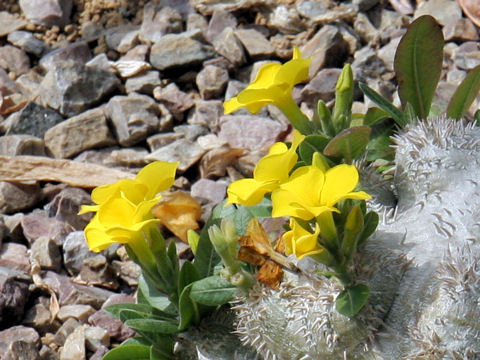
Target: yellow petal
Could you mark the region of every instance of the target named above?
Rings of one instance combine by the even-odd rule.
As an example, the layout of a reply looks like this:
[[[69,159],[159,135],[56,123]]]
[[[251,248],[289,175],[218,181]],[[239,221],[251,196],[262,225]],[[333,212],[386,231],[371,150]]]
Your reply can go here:
[[[223,103],[224,110],[224,114],[229,114],[239,109],[244,106],[243,104],[239,103],[237,97],[234,97],[227,100]]]
[[[279,70],[281,69],[282,65],[278,63],[268,63],[259,69],[254,80],[244,91],[248,89],[262,89],[270,87],[274,82],[276,76]]]
[[[136,223],[128,227],[120,226],[115,226],[107,228],[105,231],[106,234],[116,240],[116,242],[123,242],[123,239],[129,239],[125,242],[128,243],[141,234],[142,230],[146,231],[147,227],[154,226],[160,221],[157,219],[151,219]]]
[[[308,79],[309,75],[309,67],[311,62],[311,58],[307,59],[295,59],[291,60],[284,64],[277,74],[275,78],[275,84],[284,83],[289,85],[290,92],[294,85],[301,83]]]
[[[97,212],[99,208],[99,205],[82,205],[77,215],[81,215],[90,212]]]
[[[306,206],[314,206],[319,205],[320,196],[320,192],[323,186],[325,177],[321,170],[314,166],[304,166],[295,170],[287,181],[281,185],[282,189],[294,194],[298,202]]]
[[[93,201],[97,204],[102,204],[108,200],[109,198],[117,196],[122,193],[131,201],[134,203],[138,203],[143,200],[147,191],[147,187],[140,183],[135,180],[129,179],[124,179],[115,183],[98,187],[93,190],[91,196]]]
[[[145,199],[150,199],[156,194],[162,191],[166,190],[172,186],[175,179],[175,174],[179,163],[177,162],[156,161],[149,164],[142,169],[137,175],[136,180],[141,183],[146,185],[148,187],[148,191],[145,196]]]
[[[98,212],[98,219],[101,224],[106,228],[114,226],[128,226],[134,223],[134,215],[136,210],[136,206],[124,198],[116,197],[117,198],[112,198],[103,203]]]
[[[233,204],[238,203],[247,206],[251,206],[256,204],[260,202],[263,198],[266,193],[270,191],[277,186],[277,182],[273,181],[258,181],[254,179],[241,179],[230,184],[227,190],[228,198],[227,204]]]
[[[293,54],[292,59],[298,59],[302,58],[300,50],[298,46],[294,46],[293,50]]]
[[[272,217],[277,217],[290,216],[298,218],[305,220],[310,220],[315,216],[310,211],[300,204],[298,197],[294,194],[288,191],[284,190],[280,188],[273,191],[271,196],[272,202]]]
[[[105,233],[105,228],[99,223],[98,219],[98,215],[95,215],[94,217],[86,227],[84,231],[88,246],[90,250],[95,252],[99,252],[107,248],[112,244],[116,242],[109,236]]]
[[[327,206],[334,206],[339,201],[346,198],[365,199],[369,197],[369,195],[363,192],[355,193],[350,192],[357,186],[359,178],[357,169],[353,165],[341,164],[329,169],[325,174],[325,182],[322,189],[321,194],[320,202]]]

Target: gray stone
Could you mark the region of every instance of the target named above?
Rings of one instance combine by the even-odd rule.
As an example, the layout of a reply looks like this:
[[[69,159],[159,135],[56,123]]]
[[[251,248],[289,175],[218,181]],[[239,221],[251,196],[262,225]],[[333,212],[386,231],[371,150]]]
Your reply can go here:
[[[11,242],[3,244],[0,250],[0,267],[6,267],[14,270],[18,270],[23,271],[27,273],[30,271],[30,263],[28,259],[27,252],[27,248],[25,245]]]
[[[26,19],[22,19],[16,15],[10,13],[6,11],[1,11],[0,14],[0,37],[2,37],[16,30],[23,28],[27,23]]]
[[[22,228],[21,223],[22,217],[23,219],[24,214],[20,213],[15,214],[11,215],[0,214],[1,219],[3,224],[2,226],[2,232],[4,239],[16,242],[22,243],[25,239]]]
[[[38,97],[39,93],[40,84],[44,77],[32,70],[18,77],[15,82],[19,87],[21,89],[21,93],[31,99]]]
[[[20,0],[19,3],[22,10],[27,19],[35,23],[48,26],[54,26],[52,25],[63,26],[68,23],[73,4],[73,0]]]
[[[25,73],[29,71],[30,67],[30,60],[26,53],[21,49],[17,47],[9,45],[4,46],[0,47],[0,67],[8,71],[15,73],[16,75],[20,75]]]
[[[145,44],[140,44],[129,50],[126,54],[122,56],[119,60],[132,60],[145,61],[150,49],[150,46]]]
[[[14,326],[0,332],[0,352],[2,355],[1,360],[38,360],[38,350],[40,349],[41,343],[39,334],[32,328],[20,325],[18,326]]]
[[[370,9],[378,4],[380,0],[353,0],[353,2],[352,3],[357,6],[360,11],[364,12],[370,10]]]
[[[210,43],[214,42],[217,37],[227,28],[235,29],[237,25],[237,21],[236,17],[229,12],[222,9],[216,9],[213,13],[210,19],[206,33],[206,38]]]
[[[445,25],[450,22],[456,20],[460,19],[462,16],[462,12],[460,7],[456,1],[450,0],[431,0],[424,2],[420,3],[416,10],[415,9],[414,18],[417,18],[423,15],[430,15],[436,18],[436,19],[441,25]]]
[[[150,95],[153,95],[153,91],[155,87],[161,86],[161,82],[160,75],[158,71],[148,71],[143,74],[128,78],[125,83],[125,89],[128,94],[134,92]]]
[[[199,41],[189,37],[184,33],[180,34],[167,34],[163,36],[152,46],[150,56],[150,61],[153,66],[160,70],[164,70],[176,67],[189,66],[197,65],[198,64],[214,55],[214,51],[211,46],[203,44]]]
[[[93,286],[97,285],[105,288],[112,289],[116,290],[119,286],[117,280],[117,274],[107,261],[106,257],[100,253],[95,255],[84,259],[80,272],[76,278],[83,284]]]
[[[306,30],[306,25],[301,19],[298,13],[295,8],[286,6],[282,4],[275,7],[272,12],[269,13],[268,20],[268,24],[269,26],[279,30],[281,33],[288,34],[297,34],[305,30]]]
[[[159,123],[158,116],[160,112],[158,106],[153,99],[147,96],[133,93],[126,96],[116,96],[110,99],[106,107],[106,111],[113,125],[113,130],[118,141],[123,146],[130,146],[146,139],[147,136],[157,131],[159,127]]]
[[[90,195],[84,189],[67,187],[56,194],[53,198],[44,208],[47,212],[49,217],[52,217],[58,220],[69,224],[77,230],[83,230],[91,218],[91,214],[78,215],[81,205],[87,204],[91,204]]]
[[[187,15],[186,28],[187,31],[194,30],[200,30],[205,35],[208,27],[208,23],[206,19],[201,15],[197,13],[191,13]]]
[[[57,331],[53,339],[53,343],[59,346],[63,346],[66,340],[71,333],[77,328],[82,325],[78,321],[73,318],[70,318],[65,321]]]
[[[236,37],[233,29],[229,27],[223,30],[215,39],[213,42],[213,45],[216,52],[224,57],[234,65],[239,66],[243,64],[246,60],[245,56],[244,49],[237,37]]]
[[[173,8],[168,6],[164,7],[160,4],[153,2],[149,2],[144,6],[143,13],[143,19],[140,31],[140,39],[144,42],[154,43],[161,39],[163,35],[170,33],[177,33],[183,31],[183,23],[182,18],[179,12]]]
[[[62,245],[67,235],[75,229],[72,226],[62,221],[60,221],[54,218],[49,218],[46,212],[37,210],[30,214],[22,216],[21,221],[21,226],[25,237],[30,244],[40,237],[46,237],[54,240],[57,245]]]
[[[81,271],[84,261],[90,257],[96,256],[96,253],[90,251],[87,244],[85,236],[83,231],[74,231],[69,234],[66,238],[63,245],[63,258],[65,267],[71,275],[77,275]]]
[[[179,165],[176,171],[184,172],[196,163],[202,156],[205,152],[205,150],[195,142],[182,138],[181,138],[153,152],[146,157],[147,160],[156,161],[156,160],[173,162],[178,161]]]
[[[99,310],[89,318],[89,323],[95,326],[101,327],[107,331],[111,339],[118,341],[123,341],[135,335],[135,332],[123,324],[120,320],[115,318],[104,311],[103,310]]]
[[[106,54],[104,53],[100,53],[102,54],[99,54],[93,58],[91,60],[87,61],[85,65],[91,67],[98,69],[99,69],[110,72],[115,72],[115,70],[113,67],[113,62],[109,60]]]
[[[86,360],[85,337],[84,330],[84,326],[78,326],[66,339],[63,347],[60,352],[60,360]]]
[[[104,36],[105,31],[101,23],[97,23],[92,21],[86,21],[81,24],[80,31],[82,40],[89,42],[97,40],[103,36]]]
[[[349,54],[349,45],[343,38],[340,31],[337,27],[330,25],[325,25],[301,48],[302,56],[305,58],[312,57],[309,73],[312,78],[322,67],[342,67],[345,59]]]
[[[195,106],[189,115],[187,122],[190,124],[196,124],[201,125],[208,128],[213,132],[217,132],[219,129],[219,119],[222,114],[223,116],[223,102],[219,100],[195,100]]]
[[[123,261],[113,260],[112,265],[119,277],[130,286],[138,286],[138,280],[141,273],[141,269],[139,265],[134,262],[129,260],[127,261]]]
[[[458,42],[471,41],[479,41],[479,35],[477,29],[473,23],[469,19],[465,18],[459,18],[448,22],[443,28],[443,32],[445,41],[454,41]]]
[[[7,135],[18,134],[24,134],[34,136],[38,138],[43,138],[46,131],[50,128],[60,123],[65,119],[56,111],[45,107],[33,102],[29,102],[23,109],[9,116],[7,120],[10,124],[6,133]]]
[[[58,353],[47,345],[42,345],[41,349],[40,347],[39,355],[41,360],[58,360]]]
[[[34,261],[38,263],[42,269],[46,269],[56,271],[60,271],[62,264],[62,259],[59,248],[55,243],[55,241],[47,237],[40,237],[34,241],[31,247],[30,252],[30,256]]]
[[[0,324],[12,324],[19,323],[23,317],[25,306],[29,298],[29,282],[17,277],[17,273],[12,268],[11,272],[7,267],[7,269],[0,267]],[[5,339],[9,339],[0,331],[0,345],[1,353],[4,353],[3,346]]]
[[[253,115],[226,115],[220,118],[220,131],[218,135],[219,139],[223,140],[229,144],[231,148],[241,148],[253,151],[257,150],[261,150],[270,146],[279,138],[279,136],[287,130],[286,125],[270,119]]]
[[[92,352],[96,352],[98,350],[103,347],[110,347],[110,337],[107,331],[101,327],[93,326],[89,326],[85,328],[85,343],[88,350]]]
[[[33,306],[26,311],[25,316],[23,320],[23,324],[27,326],[31,326],[41,333],[49,332],[54,331],[60,326],[58,322],[53,321],[51,313],[49,309],[50,301],[48,298],[42,296],[35,299]]]
[[[148,138],[147,139],[147,143],[151,152],[153,152],[158,149],[179,139],[184,137],[184,134],[180,133],[177,133],[170,132],[166,133],[161,133],[153,135]]]
[[[105,39],[106,43],[109,48],[121,53],[125,53],[134,47],[138,42],[139,31],[139,27],[131,24],[124,24],[110,28],[105,31]]]
[[[296,9],[299,14],[304,17],[311,20],[315,20],[316,18],[324,16],[329,10],[329,5],[330,5],[329,1],[322,0],[318,1],[304,0],[306,1],[300,1],[296,3]]]
[[[106,96],[118,88],[120,82],[116,76],[108,72],[80,64],[64,64],[58,66],[47,73],[41,85],[42,91],[42,97],[45,103],[67,116],[74,116],[97,104]]]
[[[0,93],[4,96],[16,93],[21,93],[21,87],[12,80],[5,71],[1,67],[0,70]]]
[[[100,108],[96,108],[82,113],[62,122],[55,126],[50,128],[44,135],[45,145],[55,158],[70,158],[78,154],[83,151],[94,148],[114,145],[116,142],[109,129],[104,111]]]
[[[465,70],[470,70],[479,65],[480,65],[480,48],[476,42],[466,42],[461,44],[458,49],[455,56],[455,65],[459,68]]]
[[[272,55],[275,51],[273,46],[262,33],[254,29],[235,29],[235,35],[240,41],[243,45],[251,58],[268,57]]]
[[[109,350],[109,348],[105,346],[101,345],[90,357],[89,360],[102,360],[104,356]],[[88,347],[88,342],[87,345]]]
[[[341,69],[330,68],[320,70],[314,78],[302,89],[301,94],[301,100],[306,102],[312,107],[316,107],[318,101],[321,100],[327,102],[333,99],[335,95],[335,89],[337,81],[341,73]]]
[[[181,125],[174,127],[174,132],[182,134],[185,139],[192,141],[194,141],[200,136],[208,134],[208,129],[205,127],[201,125],[195,124],[183,124],[185,125]]]
[[[200,179],[194,183],[191,188],[191,195],[197,199],[209,202],[216,204],[220,203],[224,199],[226,195],[226,191],[228,184],[224,181],[216,181],[208,179]]]
[[[209,65],[204,67],[198,74],[196,78],[196,83],[200,93],[201,97],[206,100],[219,97],[223,94],[229,80],[228,71],[222,68],[213,65]]]
[[[27,155],[45,156],[45,148],[43,140],[33,136],[27,135],[7,135],[0,137],[0,154],[8,156]]]
[[[56,317],[62,322],[65,322],[69,318],[73,318],[84,324],[88,320],[89,316],[95,312],[95,309],[89,305],[74,304],[70,305],[65,305],[60,307]]]
[[[70,61],[83,64],[90,60],[92,56],[87,42],[83,41],[78,41],[80,42],[75,42],[54,50],[46,54],[40,59],[39,64],[42,67],[47,71],[51,70],[60,64]]]
[[[147,163],[144,158],[148,155],[148,151],[144,148],[138,147],[133,148],[127,148],[115,150],[111,151],[111,158],[115,163],[117,165],[131,167],[129,168],[135,167],[140,168],[146,165]]]
[[[358,13],[355,19],[354,24],[354,30],[359,37],[366,43],[373,43],[378,39],[380,35],[378,29],[372,24],[367,15],[362,13]]]
[[[180,90],[175,83],[171,83],[165,87],[159,87],[155,88],[153,94],[155,99],[166,107],[171,113],[177,121],[182,121],[184,117],[184,112],[191,108],[194,104],[192,97],[188,94]]]
[[[377,55],[383,62],[388,70],[390,71],[394,71],[394,62],[395,52],[402,37],[398,37],[393,39],[387,44],[378,50]]]
[[[368,79],[375,78],[379,78],[380,75],[386,71],[385,65],[378,55],[376,51],[372,48],[366,45],[365,47],[356,52],[352,64],[352,69],[354,74],[354,78],[358,81],[363,81],[364,83]]]
[[[15,183],[0,181],[0,213],[12,213],[27,209],[35,205],[39,199],[40,189],[39,185],[35,183],[34,185],[29,184]]]

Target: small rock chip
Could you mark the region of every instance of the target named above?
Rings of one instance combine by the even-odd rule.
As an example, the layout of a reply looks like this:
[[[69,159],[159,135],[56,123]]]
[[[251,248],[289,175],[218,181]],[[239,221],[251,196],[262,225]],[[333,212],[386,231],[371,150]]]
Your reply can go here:
[[[163,6],[160,4],[153,2],[148,2],[143,9],[143,18],[139,36],[143,42],[154,43],[161,39],[163,35],[170,33],[180,33],[183,29],[183,21],[182,17],[178,11],[168,6]]]
[[[196,124],[201,125],[208,128],[213,132],[218,132],[219,128],[219,120],[223,113],[223,102],[219,100],[199,100],[201,99],[195,101],[195,106],[192,112],[187,121],[190,124]]]
[[[19,4],[26,18],[34,23],[49,26],[57,25],[58,26],[63,26],[68,23],[73,4],[73,0],[44,0],[40,2],[33,0],[20,0]]]
[[[94,352],[98,350],[103,347],[108,347],[110,344],[110,337],[107,331],[101,327],[93,326],[89,326],[85,328],[85,343],[88,350]]]
[[[184,117],[184,112],[191,108],[194,104],[192,97],[188,94],[180,90],[175,83],[171,83],[165,87],[159,87],[155,88],[153,94],[155,99],[166,107],[172,114],[177,121],[182,121]]]
[[[1,248],[0,253],[0,266],[6,267],[11,269],[23,271],[28,273],[30,270],[30,263],[28,259],[27,252],[27,248],[25,245],[11,242],[3,244]]]
[[[39,355],[38,351],[40,350],[41,343],[39,334],[32,328],[20,325],[18,326],[13,326],[6,330],[0,331],[0,352],[2,355],[2,360],[25,360],[38,359]]]
[[[101,327],[107,331],[111,339],[118,341],[123,341],[135,335],[135,332],[123,324],[120,320],[115,318],[109,314],[102,310],[100,310],[89,317],[89,323],[95,326]]]
[[[28,135],[7,135],[0,137],[0,155],[14,156],[19,155],[28,155],[45,156],[45,147],[43,139]]]
[[[30,295],[28,282],[19,278],[20,274],[24,276],[26,274],[9,268],[0,267],[0,323],[5,324],[18,324],[23,318],[24,311]],[[0,353],[4,353],[5,349],[2,344],[8,340],[9,338],[5,336],[5,332],[0,332]],[[23,339],[20,335],[19,339]]]
[[[213,13],[210,19],[206,33],[206,37],[209,42],[213,43],[218,36],[227,28],[235,29],[237,25],[237,21],[236,17],[231,14],[231,13],[220,8],[217,8]]]
[[[40,237],[34,241],[31,247],[30,252],[30,257],[39,264],[42,269],[47,269],[55,271],[60,271],[62,263],[62,259],[59,248],[55,243],[55,241],[47,237]]]
[[[0,37],[2,37],[16,30],[23,28],[27,23],[27,21],[18,17],[18,16],[5,11],[1,11],[0,14]]]
[[[224,29],[221,34],[218,35],[213,42],[213,45],[216,52],[224,57],[234,65],[239,66],[245,63],[246,59],[244,49],[237,37],[236,37],[233,29],[229,27]]]
[[[90,60],[92,56],[87,42],[83,41],[78,41],[80,42],[75,42],[62,47],[47,53],[40,59],[39,64],[42,67],[47,71],[51,70],[60,64],[70,61],[83,64]]]
[[[98,255],[90,251],[87,244],[85,236],[83,231],[74,231],[67,235],[63,245],[63,257],[65,266],[68,272],[72,275],[77,275],[81,271],[84,261],[89,258]]]
[[[86,360],[85,336],[84,331],[84,326],[78,326],[66,339],[63,347],[60,352],[60,360]]]
[[[229,78],[228,71],[222,68],[212,65],[208,65],[203,68],[198,74],[196,78],[196,83],[198,88],[200,92],[201,97],[206,100],[213,98],[220,97],[223,93],[227,85]]]
[[[27,209],[35,205],[39,199],[40,191],[40,186],[36,183],[32,185],[30,184],[15,183],[0,181],[0,213],[12,213]]]
[[[42,40],[36,38],[31,32],[25,31],[15,31],[8,34],[7,40],[14,45],[20,48],[26,52],[34,55],[38,57],[42,56],[46,52],[49,50],[49,46],[45,44]]]
[[[462,11],[460,7],[456,1],[450,0],[431,0],[424,2],[420,3],[414,13],[414,18],[417,18],[423,15],[430,15],[436,18],[436,19],[441,25],[445,25],[450,22],[460,19],[462,16]]]
[[[131,77],[126,80],[125,85],[125,89],[128,94],[135,92],[149,95],[153,95],[153,90],[157,87],[161,85],[161,81],[159,72],[152,70],[137,76]]]
[[[25,51],[17,47],[9,45],[4,46],[0,47],[0,67],[8,71],[13,72],[19,75],[23,74],[29,71],[30,67],[30,60]]]
[[[47,212],[49,217],[52,217],[60,221],[65,222],[77,230],[83,230],[91,218],[91,214],[78,215],[81,205],[91,203],[90,195],[85,190],[78,188],[66,187],[53,197],[53,198],[44,208]]]
[[[64,222],[51,218],[43,211],[36,211],[31,214],[25,215],[21,218],[21,224],[23,231],[23,233],[28,242],[32,244],[37,238],[44,237],[54,240],[56,245],[62,245],[67,235],[74,230],[72,226]]]
[[[227,185],[229,185],[224,181],[216,181],[208,179],[200,179],[194,183],[191,188],[191,195],[197,199],[209,202],[216,204],[220,203],[225,198],[226,194]]]
[[[263,34],[258,31],[254,29],[236,29],[235,34],[245,48],[248,54],[253,58],[264,57],[268,57],[272,55],[275,51],[273,46]]]
[[[301,94],[301,99],[306,102],[312,107],[316,107],[318,100],[323,100],[324,102],[328,102],[334,98],[335,92],[336,84],[342,69],[330,68],[320,70],[310,82],[302,89]]]
[[[95,311],[95,309],[89,305],[73,304],[71,305],[65,305],[60,308],[57,314],[57,318],[62,322],[65,322],[69,318],[73,318],[81,322],[81,323],[85,323],[90,315],[92,315]]]

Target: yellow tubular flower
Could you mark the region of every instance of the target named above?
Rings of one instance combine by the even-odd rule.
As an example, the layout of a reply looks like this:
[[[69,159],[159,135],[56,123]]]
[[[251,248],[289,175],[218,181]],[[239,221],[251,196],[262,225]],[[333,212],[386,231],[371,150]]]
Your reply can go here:
[[[342,164],[329,169],[324,174],[322,170],[315,166],[307,166],[301,167],[294,171],[288,180],[279,186],[279,188],[272,193],[272,216],[276,217],[287,216],[292,216],[305,220],[309,220],[326,212],[339,212],[334,206],[338,201],[345,199],[367,199],[371,196],[363,191],[353,192],[358,183],[359,178],[357,169],[352,165]]]
[[[325,251],[325,250],[319,247],[317,241],[318,236],[320,232],[320,227],[316,222],[315,227],[315,231],[316,232],[312,233],[306,230],[300,225],[292,218],[290,220],[290,230],[283,234],[283,239],[285,240],[286,250],[286,254],[288,255],[293,253],[299,259],[300,259],[306,256],[310,256],[319,254]]]
[[[278,188],[279,184],[288,179],[288,174],[297,162],[297,157],[296,150],[305,137],[298,131],[294,129],[294,139],[289,149],[285,144],[280,142],[276,143],[270,148],[269,153],[258,162],[254,171],[253,178],[243,179],[236,181],[229,185],[227,192],[228,196],[227,204],[238,203],[247,206],[254,205],[261,201],[266,193]]]
[[[258,72],[255,80],[235,97],[224,102],[224,110],[225,114],[231,113],[242,107],[246,107],[251,113],[256,114],[264,105],[273,104],[282,109],[286,104],[290,104],[293,100],[291,94],[292,89],[295,85],[304,81],[308,78],[309,68],[312,59],[302,59],[299,48],[295,47],[293,53],[293,59],[284,64],[272,63],[264,65]]]

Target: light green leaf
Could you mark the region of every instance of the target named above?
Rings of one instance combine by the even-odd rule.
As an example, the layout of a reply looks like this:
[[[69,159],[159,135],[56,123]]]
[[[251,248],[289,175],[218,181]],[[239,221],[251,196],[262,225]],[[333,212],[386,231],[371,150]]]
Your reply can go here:
[[[362,233],[359,238],[358,243],[358,245],[362,244],[369,237],[374,233],[378,225],[379,221],[379,216],[376,212],[372,211],[370,211],[365,215],[364,220],[364,228]]]
[[[367,110],[367,112],[364,117],[363,125],[369,126],[373,126],[380,121],[388,118],[391,116],[384,110],[376,107],[372,107]]]
[[[218,276],[211,276],[193,283],[191,290],[190,296],[193,300],[203,305],[218,306],[225,304],[232,300],[238,289],[228,281]]]
[[[480,90],[480,65],[469,72],[466,77],[458,87],[453,95],[447,108],[447,117],[456,119],[460,119],[468,110]]]
[[[179,296],[183,291],[183,289],[191,283],[192,283],[200,279],[200,275],[199,275],[198,271],[191,262],[187,261],[183,264],[183,265],[180,271],[178,282]]]
[[[308,135],[302,142],[299,146],[298,150],[300,157],[305,163],[310,165],[312,163],[312,159],[313,153],[317,152],[322,153],[325,147],[331,139],[331,138],[325,135]]]
[[[237,209],[233,217],[233,219],[235,226],[236,234],[240,236],[246,235],[246,231],[248,223],[252,218],[254,216],[248,210],[245,206],[239,204],[235,206],[237,207]]]
[[[406,33],[402,38],[397,48],[394,61],[394,67],[398,83],[398,91],[403,107],[409,102],[415,111],[415,113],[419,118],[424,119],[428,116],[431,104],[441,73],[443,58],[443,49],[444,43],[443,34],[440,26],[432,16],[425,15],[418,18],[411,23]]]
[[[198,323],[200,319],[199,311],[196,303],[190,298],[190,294],[191,290],[193,284],[190,284],[184,288],[180,296],[179,305],[180,319],[180,323],[177,330],[182,331],[189,327],[190,323]]]
[[[337,296],[336,300],[336,310],[340,313],[350,318],[354,316],[362,309],[366,302],[370,293],[370,290],[368,286],[363,284],[358,284],[352,287],[349,287],[344,290]]]
[[[104,354],[103,360],[150,360],[150,346],[140,345],[136,345],[130,344],[132,345],[122,345],[115,348],[111,350],[105,355]]]
[[[402,112],[398,109],[390,102],[381,95],[367,85],[363,83],[359,83],[359,87],[362,92],[375,104],[389,114],[399,126],[403,128],[407,124],[405,120]]]
[[[146,301],[153,307],[160,310],[173,315],[176,312],[172,310],[173,305],[168,298],[166,294],[163,293],[158,290],[151,284],[147,281],[142,274],[139,278],[139,291],[142,295],[142,299]]]
[[[271,217],[272,205],[272,204],[271,200],[265,198],[261,200],[261,202],[256,205],[246,207],[247,209],[253,217],[260,218],[266,218]]]
[[[124,321],[125,325],[140,333],[145,332],[157,333],[166,334],[173,334],[178,332],[178,323],[173,321],[169,321],[152,319],[131,319]]]
[[[351,163],[352,160],[364,152],[370,139],[371,129],[367,126],[359,126],[348,128],[342,131],[329,142],[324,148],[323,153],[328,156],[339,157],[343,157],[347,163]]]

